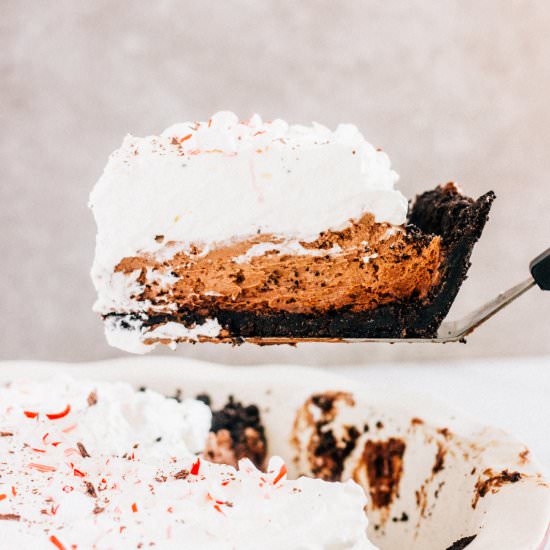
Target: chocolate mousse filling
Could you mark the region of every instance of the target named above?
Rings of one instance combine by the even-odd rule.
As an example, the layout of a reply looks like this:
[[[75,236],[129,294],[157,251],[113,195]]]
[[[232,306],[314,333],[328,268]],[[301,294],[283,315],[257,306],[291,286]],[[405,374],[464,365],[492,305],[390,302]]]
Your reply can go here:
[[[167,260],[149,255],[124,258],[115,270],[128,274],[141,270],[140,282],[143,290],[135,299],[151,305],[145,316],[117,313],[106,315],[123,328],[131,328],[134,319],[147,330],[175,321],[189,328],[215,318],[222,328],[219,336],[211,340],[239,342],[244,338],[427,338],[435,337],[468,271],[472,249],[482,232],[495,196],[491,191],[476,200],[463,196],[454,184],[447,184],[418,196],[410,209],[407,226],[396,228],[384,223],[378,223],[368,214],[345,230],[323,232],[313,243],[294,243],[294,252],[289,253],[283,242],[272,235],[258,235],[254,238],[210,250],[175,253]],[[161,277],[150,277],[150,273],[169,274],[173,281],[167,288]],[[143,343],[150,344],[163,340],[145,338]],[[167,252],[178,243],[166,243]],[[157,313],[164,308],[169,313]]]

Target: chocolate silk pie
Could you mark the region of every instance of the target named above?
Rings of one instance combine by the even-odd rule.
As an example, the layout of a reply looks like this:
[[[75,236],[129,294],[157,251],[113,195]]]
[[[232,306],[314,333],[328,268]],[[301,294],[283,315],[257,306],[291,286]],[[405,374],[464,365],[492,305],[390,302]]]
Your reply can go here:
[[[263,337],[316,338],[434,338],[467,273],[470,254],[485,225],[494,196],[492,191],[475,200],[462,195],[457,186],[451,183],[419,195],[411,206],[394,186],[398,179],[386,154],[368,143],[354,125],[339,125],[335,132],[315,123],[311,127],[291,126],[281,120],[263,122],[257,115],[244,122],[231,113],[220,112],[206,122],[177,124],[159,135],[142,138],[127,136],[120,149],[113,153],[89,200],[99,229],[92,275],[98,296],[94,309],[102,316],[108,341],[121,349],[142,354],[160,343],[172,346],[181,341],[239,341]]]

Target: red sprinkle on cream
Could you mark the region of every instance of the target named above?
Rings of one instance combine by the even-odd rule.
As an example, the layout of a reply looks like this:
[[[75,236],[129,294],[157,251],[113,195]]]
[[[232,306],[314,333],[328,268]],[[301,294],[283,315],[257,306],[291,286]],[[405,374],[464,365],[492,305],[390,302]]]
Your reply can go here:
[[[280,469],[279,473],[278,474],[274,479],[272,483],[275,485],[287,474],[287,469],[285,464],[283,464]]]
[[[218,504],[215,504],[214,507],[215,510],[222,514],[223,514],[223,512]]]
[[[86,475],[86,473],[79,470],[75,468],[73,470],[73,474],[78,477],[85,477]]]
[[[7,495],[5,494],[0,494],[0,501],[1,501],[7,498]]]
[[[55,420],[63,418],[69,414],[71,410],[71,405],[67,404],[66,408],[62,411],[58,413],[54,413],[46,414],[46,417],[51,420]]]
[[[185,136],[179,140],[180,142],[181,143],[191,138],[192,136],[192,134],[189,134]]]
[[[30,411],[23,411],[25,416],[28,418],[34,419],[32,418],[37,418],[39,414],[38,412]]]
[[[194,475],[198,475],[200,468],[200,458],[197,458],[196,462],[194,462],[190,470],[190,474]]]
[[[65,546],[63,545],[55,535],[51,535],[49,539],[52,544],[59,550],[66,550]]]
[[[15,486],[12,486],[11,489],[12,495],[15,496],[17,495],[17,492]]]
[[[137,513],[138,512],[138,508],[136,503],[134,502],[131,507],[133,513]]]

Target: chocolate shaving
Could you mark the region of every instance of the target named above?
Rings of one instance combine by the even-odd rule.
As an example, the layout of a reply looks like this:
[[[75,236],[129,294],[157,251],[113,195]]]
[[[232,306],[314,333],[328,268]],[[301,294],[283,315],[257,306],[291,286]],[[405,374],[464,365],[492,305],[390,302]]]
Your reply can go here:
[[[177,479],[186,479],[189,475],[189,470],[185,469],[183,469],[181,470],[175,474],[174,473],[174,478]]]
[[[81,442],[77,442],[77,447],[82,457],[85,458],[90,457],[90,456],[83,444]]]
[[[11,432],[4,431],[0,432],[0,437],[9,437],[15,435]]]
[[[5,520],[20,521],[21,518],[20,515],[16,514],[0,514],[0,520]]]
[[[93,513],[96,514],[98,514],[103,512],[105,508],[97,506],[93,509]]]
[[[447,550],[462,550],[468,546],[475,539],[477,535],[474,535],[465,537],[459,539],[446,549]]]
[[[93,390],[88,396],[87,401],[89,407],[93,406],[97,404],[97,394],[96,390]]]
[[[432,470],[432,474],[434,475],[444,469],[444,465],[446,452],[445,448],[438,442],[438,449],[435,457],[435,461]]]
[[[86,493],[89,495],[94,498],[97,498],[97,494],[94,486],[91,482],[85,481],[84,482],[87,488]]]

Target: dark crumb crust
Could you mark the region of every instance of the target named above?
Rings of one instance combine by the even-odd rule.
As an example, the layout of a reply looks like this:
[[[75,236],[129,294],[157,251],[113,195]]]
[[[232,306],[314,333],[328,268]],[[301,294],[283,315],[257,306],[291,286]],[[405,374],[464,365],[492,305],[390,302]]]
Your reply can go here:
[[[240,402],[234,400],[233,396],[230,396],[228,401],[222,409],[216,410],[212,409],[212,423],[210,431],[216,433],[222,430],[226,430],[230,433],[234,452],[237,460],[245,457],[250,459],[260,469],[264,464],[267,453],[267,443],[264,427],[262,423],[259,408],[255,405],[244,405]],[[196,396],[205,402],[205,396]]]
[[[491,191],[475,200],[462,195],[454,184],[450,183],[417,196],[409,214],[407,229],[409,237],[421,246],[427,235],[439,235],[442,241],[444,256],[440,283],[425,300],[414,299],[382,305],[373,310],[354,312],[347,308],[341,308],[322,315],[281,312],[263,313],[233,311],[212,306],[199,311],[181,310],[177,314],[150,316],[143,322],[144,326],[152,326],[171,321],[180,322],[187,326],[204,323],[205,319],[216,318],[224,330],[224,339],[239,343],[244,338],[264,337],[309,338],[433,338],[449,310],[470,267],[470,256],[474,245],[480,237],[486,222],[495,196]],[[110,317],[117,318],[124,329],[126,315],[111,314]]]
[[[469,546],[471,542],[475,539],[477,535],[474,535],[465,537],[459,539],[446,549],[447,550],[462,550],[468,546]]]

